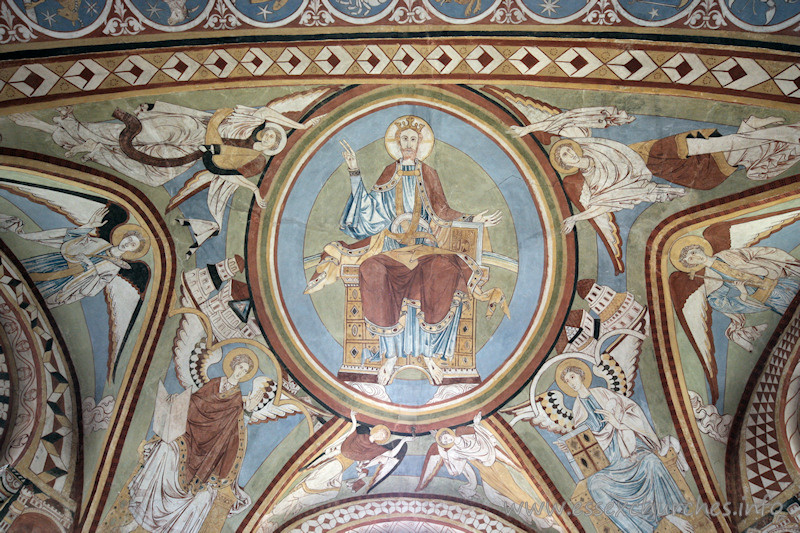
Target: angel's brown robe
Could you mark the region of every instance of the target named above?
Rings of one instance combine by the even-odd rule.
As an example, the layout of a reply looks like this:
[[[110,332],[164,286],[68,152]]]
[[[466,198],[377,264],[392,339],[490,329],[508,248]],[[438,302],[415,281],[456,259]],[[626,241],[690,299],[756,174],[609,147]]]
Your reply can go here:
[[[244,409],[241,391],[237,385],[221,394],[220,389],[220,378],[213,378],[191,396],[185,433],[182,437],[186,445],[186,458],[183,467],[183,479],[194,492],[202,485],[210,482],[216,486],[235,480],[241,466],[241,462],[246,444],[246,433],[243,415]]]

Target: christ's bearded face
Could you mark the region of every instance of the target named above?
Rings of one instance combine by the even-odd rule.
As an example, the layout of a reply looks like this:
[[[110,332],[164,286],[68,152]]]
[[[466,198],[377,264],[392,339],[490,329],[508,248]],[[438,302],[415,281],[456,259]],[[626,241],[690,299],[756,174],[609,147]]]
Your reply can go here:
[[[412,129],[407,129],[400,132],[399,141],[403,160],[412,161],[416,158],[419,145],[420,137],[416,131]]]

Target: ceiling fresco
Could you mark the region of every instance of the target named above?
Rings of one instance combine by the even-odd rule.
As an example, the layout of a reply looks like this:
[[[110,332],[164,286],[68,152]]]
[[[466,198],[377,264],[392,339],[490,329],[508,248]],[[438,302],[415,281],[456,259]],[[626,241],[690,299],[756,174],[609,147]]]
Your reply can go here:
[[[587,532],[794,531],[800,528],[800,65],[800,4],[785,0],[267,0],[0,0],[0,492],[0,531],[217,532]]]

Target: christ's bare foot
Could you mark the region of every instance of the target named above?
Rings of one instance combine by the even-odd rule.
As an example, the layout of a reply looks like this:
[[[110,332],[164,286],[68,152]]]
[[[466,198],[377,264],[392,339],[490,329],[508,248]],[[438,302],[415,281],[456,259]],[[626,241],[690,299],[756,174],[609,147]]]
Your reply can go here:
[[[677,529],[683,533],[693,533],[694,529],[691,523],[686,520],[675,515],[669,515],[665,518],[674,525]]]
[[[379,385],[387,385],[389,382],[394,371],[394,368],[398,357],[392,357],[386,359],[379,371],[377,376]]]
[[[424,360],[433,382],[436,385],[440,385],[442,382],[444,376],[444,372],[433,357],[424,357]]]

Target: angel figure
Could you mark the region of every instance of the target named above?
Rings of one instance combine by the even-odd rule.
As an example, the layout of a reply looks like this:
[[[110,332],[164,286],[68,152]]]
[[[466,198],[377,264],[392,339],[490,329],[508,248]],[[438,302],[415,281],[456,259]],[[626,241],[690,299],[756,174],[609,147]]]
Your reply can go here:
[[[104,205],[94,201],[74,198],[65,199],[62,194],[32,186],[3,183],[1,187],[43,204],[64,215],[80,226],[25,233],[22,228],[22,221],[15,217],[1,216],[0,231],[11,231],[21,238],[53,248],[57,251],[24,259],[21,261],[50,309],[70,304],[103,292],[108,309],[110,336],[107,379],[114,380],[119,357],[142,305],[150,274],[149,266],[139,260],[147,254],[151,240],[141,225],[126,223],[127,214],[115,205],[113,213]],[[86,212],[94,213],[86,220]]]
[[[541,504],[513,478],[512,471],[525,472],[523,468],[512,455],[507,452],[490,431],[481,424],[481,412],[474,417],[471,426],[460,427],[455,430],[444,428],[432,433],[435,441],[428,450],[416,491],[422,491],[437,474],[443,464],[451,476],[463,475],[468,481],[457,490],[465,499],[473,498],[477,493],[478,479],[475,471],[479,473],[485,495],[490,502],[499,508],[512,510],[527,521],[533,521],[538,527],[545,528],[555,527],[552,517],[540,518],[531,512]]]
[[[587,477],[587,489],[598,508],[604,509],[609,517],[622,532],[654,532],[663,518],[683,533],[693,532],[693,526],[677,513],[687,511],[689,505],[675,481],[659,457],[669,449],[657,436],[640,406],[628,397],[605,388],[588,388],[592,380],[588,365],[579,359],[566,359],[558,366],[556,380],[562,391],[576,398],[571,412],[574,426],[588,425],[606,456],[610,465]]]
[[[679,469],[686,471],[688,467],[675,437],[658,438],[641,407],[629,397],[633,394],[633,381],[626,380],[620,366],[613,361],[603,365],[594,365],[594,374],[605,378],[609,387],[590,387],[593,379],[588,363],[593,359],[580,355],[564,354],[552,359],[539,375],[548,367],[558,363],[555,382],[560,390],[551,390],[535,395],[538,378],[531,385],[531,401],[526,410],[517,408],[516,416],[512,423],[526,419],[535,427],[561,435],[567,435],[582,427],[588,427],[605,454],[609,464],[587,477],[587,488],[598,509],[604,509],[609,517],[622,532],[653,532],[665,518],[683,533],[694,530],[690,523],[677,514],[686,511],[688,504],[675,481],[661,460],[671,448],[677,452]],[[571,411],[564,403],[564,394],[575,398]],[[557,441],[558,446],[566,455],[571,453],[563,441]],[[512,409],[505,413],[514,414]]]
[[[140,125],[141,130],[133,143],[138,152],[160,160],[171,160],[173,164],[166,166],[152,165],[129,156],[120,144],[120,137],[128,125],[118,122],[83,122],[74,117],[73,106],[63,106],[56,109],[59,114],[52,118],[52,124],[38,119],[30,113],[13,114],[8,117],[11,121],[20,126],[32,128],[49,134],[55,144],[66,150],[65,157],[70,158],[80,154],[82,162],[95,162],[146,185],[160,186],[188,170],[200,156],[197,148],[203,144],[206,127],[212,114],[182,106],[160,102],[140,105],[132,115]]]
[[[195,533],[200,531],[207,516],[213,509],[225,516],[240,512],[252,502],[239,484],[238,477],[247,446],[246,416],[257,412],[265,399],[265,389],[257,380],[250,395],[243,398],[239,385],[253,378],[258,370],[258,361],[254,353],[247,349],[236,349],[229,352],[224,361],[225,376],[208,380],[191,393],[185,420],[185,433],[169,441],[167,435],[158,435],[140,446],[141,460],[140,466],[126,487],[129,498],[126,506],[132,520],[119,531],[129,533],[141,526],[145,531]]]
[[[782,315],[800,288],[800,260],[777,248],[753,246],[762,240],[800,219],[800,210],[795,208],[711,224],[701,236],[689,235],[677,239],[670,249],[670,261],[677,270],[670,275],[669,281],[671,297],[680,323],[703,366],[710,389],[712,404],[716,403],[719,395],[714,344],[711,336],[712,310],[720,312],[731,320],[725,332],[726,337],[748,351],[753,351],[752,343],[761,336],[768,324],[746,325],[747,315],[767,310]]]
[[[167,213],[202,190],[208,188],[207,205],[214,221],[178,218],[179,223],[191,227],[195,240],[186,256],[192,255],[206,240],[219,232],[227,203],[239,186],[251,190],[259,207],[266,207],[266,201],[255,183],[248,178],[261,178],[270,158],[280,153],[288,143],[286,129],[306,129],[318,123],[325,115],[320,115],[304,123],[287,118],[286,113],[299,113],[330,91],[330,88],[321,88],[292,94],[272,101],[267,105],[257,109],[244,106],[220,109],[211,116],[207,125],[204,144],[198,148],[205,169],[194,174],[170,201],[166,209]],[[121,143],[128,138],[124,133],[120,138]],[[150,164],[162,164],[155,160],[149,160]]]
[[[329,86],[296,93],[273,100],[263,107],[253,108],[239,105],[232,109],[220,109],[213,113],[164,102],[141,105],[132,113],[117,109],[112,114],[119,122],[84,123],[76,119],[71,106],[57,108],[59,113],[50,125],[27,112],[8,116],[15,124],[40,130],[51,135],[54,142],[66,150],[65,157],[72,157],[82,153],[81,160],[99,163],[146,185],[159,186],[175,178],[201,160],[205,168],[194,175],[171,200],[167,207],[167,212],[208,187],[208,206],[214,220],[179,219],[180,223],[191,227],[197,242],[188,250],[191,256],[200,245],[219,231],[227,202],[240,185],[253,191],[258,205],[265,205],[256,185],[247,179],[261,176],[270,157],[280,153],[287,141],[287,129],[306,129],[317,123],[322,115],[304,123],[293,120],[289,115],[297,115],[330,91]]]
[[[575,109],[563,112],[529,98],[503,91],[497,93],[519,110],[530,122],[529,126],[512,128],[513,133],[520,136],[535,132],[543,142],[549,142],[553,136],[565,136],[550,147],[550,161],[561,176],[567,196],[580,212],[563,220],[561,233],[570,233],[579,220],[587,220],[599,235],[611,257],[617,274],[624,271],[620,231],[614,216],[614,212],[632,208],[641,202],[666,202],[685,194],[683,187],[706,190],[716,187],[743,165],[749,179],[760,180],[776,177],[800,159],[800,124],[780,125],[782,119],[771,117],[763,119],[752,116],[742,121],[737,133],[723,136],[714,128],[695,130],[628,145],[608,139],[591,137],[591,130],[629,123],[635,118],[612,107]],[[652,182],[654,175],[681,187]]]
[[[351,425],[348,431],[325,449],[325,451],[304,467],[302,471],[311,470],[297,487],[279,501],[275,507],[261,519],[258,533],[274,532],[277,525],[272,521],[275,516],[290,517],[306,509],[315,507],[336,497],[339,493],[345,471],[355,463],[358,476],[347,483],[355,493],[366,487],[366,494],[371,491],[397,468],[405,456],[408,444],[414,437],[392,438],[392,433],[384,424],[371,427],[358,424],[356,413],[351,412]],[[369,471],[372,467],[378,467],[368,483]]]

